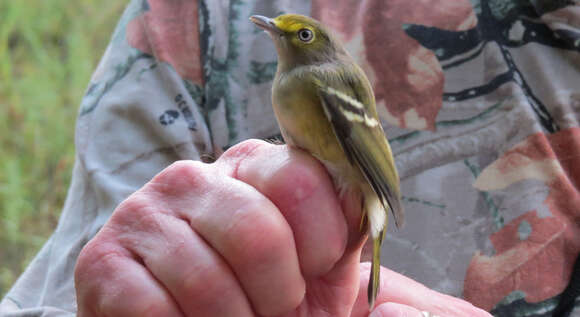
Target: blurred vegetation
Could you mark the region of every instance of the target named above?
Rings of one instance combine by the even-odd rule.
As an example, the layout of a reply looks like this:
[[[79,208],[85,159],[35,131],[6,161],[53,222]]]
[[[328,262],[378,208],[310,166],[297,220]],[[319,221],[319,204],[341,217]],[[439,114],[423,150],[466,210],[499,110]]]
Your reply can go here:
[[[0,299],[5,294],[54,229],[64,202],[74,160],[74,127],[79,104],[92,73],[105,49],[114,28],[127,2],[115,0],[82,0],[78,1],[58,0],[30,0],[24,1],[0,0]]]

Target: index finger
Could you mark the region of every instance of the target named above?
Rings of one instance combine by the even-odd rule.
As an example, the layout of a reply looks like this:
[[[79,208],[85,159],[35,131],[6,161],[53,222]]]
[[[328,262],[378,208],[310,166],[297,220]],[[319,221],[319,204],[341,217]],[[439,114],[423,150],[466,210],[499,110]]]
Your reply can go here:
[[[272,144],[257,140],[248,140],[233,147],[224,153],[216,163],[230,169],[231,176],[248,184],[255,188],[276,205],[290,226],[293,233],[302,273],[306,276],[319,276],[329,271],[342,256],[346,247],[347,237],[347,228],[346,221],[331,179],[322,164],[316,159],[305,152],[286,146]]]

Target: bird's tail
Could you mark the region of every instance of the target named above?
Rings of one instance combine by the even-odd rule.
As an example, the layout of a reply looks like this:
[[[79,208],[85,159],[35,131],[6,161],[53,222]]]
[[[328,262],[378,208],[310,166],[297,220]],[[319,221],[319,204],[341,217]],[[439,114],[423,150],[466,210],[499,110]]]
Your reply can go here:
[[[387,227],[387,213],[376,193],[369,187],[362,188],[364,200],[363,204],[364,214],[363,218],[366,218],[371,239],[373,244],[371,269],[368,286],[368,297],[369,309],[373,309],[379,291],[380,275],[380,258],[381,246]]]
[[[373,249],[371,269],[370,274],[368,286],[368,296],[369,310],[373,310],[374,306],[380,286],[380,253],[382,233],[381,235],[373,238]]]

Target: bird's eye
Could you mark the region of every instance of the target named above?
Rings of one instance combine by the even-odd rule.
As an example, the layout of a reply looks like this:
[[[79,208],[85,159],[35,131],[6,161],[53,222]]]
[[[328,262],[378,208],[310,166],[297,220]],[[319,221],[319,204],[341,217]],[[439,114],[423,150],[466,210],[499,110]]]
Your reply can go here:
[[[310,42],[313,38],[313,32],[310,30],[305,28],[300,30],[299,30],[297,34],[299,39],[304,42]]]

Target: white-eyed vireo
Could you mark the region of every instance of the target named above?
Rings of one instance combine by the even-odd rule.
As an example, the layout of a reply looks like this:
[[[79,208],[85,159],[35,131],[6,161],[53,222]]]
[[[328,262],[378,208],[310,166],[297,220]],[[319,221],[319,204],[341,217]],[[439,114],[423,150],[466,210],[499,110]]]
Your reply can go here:
[[[332,176],[340,194],[351,189],[360,191],[362,195],[363,218],[361,225],[368,229],[373,240],[373,256],[368,291],[369,307],[373,308],[379,286],[380,260],[380,248],[387,225],[387,210],[391,210],[397,227],[402,225],[404,218],[399,186],[399,179],[390,147],[378,118],[373,91],[365,74],[331,32],[313,18],[294,14],[284,14],[273,19],[256,15],[251,17],[251,21],[268,33],[274,42],[278,56],[278,63],[272,91],[272,103],[281,130],[286,143],[307,151],[322,162]]]

